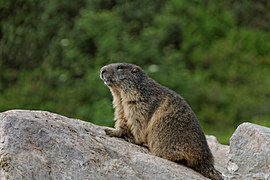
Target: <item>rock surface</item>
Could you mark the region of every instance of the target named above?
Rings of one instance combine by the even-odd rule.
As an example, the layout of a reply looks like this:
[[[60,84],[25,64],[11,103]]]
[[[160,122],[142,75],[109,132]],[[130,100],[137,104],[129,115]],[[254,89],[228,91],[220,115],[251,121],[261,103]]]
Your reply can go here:
[[[43,179],[62,180],[113,179],[207,179],[189,168],[161,158],[151,155],[146,148],[135,145],[118,138],[112,138],[105,135],[104,128],[93,124],[51,113],[42,111],[14,110],[0,113],[0,179],[14,179],[18,180],[23,179]],[[214,156],[217,161],[216,168],[224,173],[226,168],[228,153],[228,147],[219,144],[214,137],[208,137],[209,144]]]
[[[231,138],[230,143],[230,151],[228,167],[229,175],[229,179],[270,179],[270,128],[265,127],[249,123],[242,123],[236,130]]]

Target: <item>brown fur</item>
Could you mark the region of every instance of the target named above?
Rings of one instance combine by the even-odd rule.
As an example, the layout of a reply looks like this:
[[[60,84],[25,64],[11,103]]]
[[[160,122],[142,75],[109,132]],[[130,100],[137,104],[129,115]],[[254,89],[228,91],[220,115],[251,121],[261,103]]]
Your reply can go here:
[[[146,145],[153,154],[166,159],[183,164],[197,171],[208,178],[215,179],[222,179],[221,174],[214,167],[214,162],[213,157],[209,148],[203,131],[194,113],[190,107],[182,97],[173,91],[157,83],[146,75],[141,68],[133,64],[121,63],[106,65],[101,70],[101,78],[111,91],[113,98],[113,105],[115,109],[114,119],[115,121],[115,129],[105,129],[107,135],[118,137],[129,138],[135,143],[141,145]]]

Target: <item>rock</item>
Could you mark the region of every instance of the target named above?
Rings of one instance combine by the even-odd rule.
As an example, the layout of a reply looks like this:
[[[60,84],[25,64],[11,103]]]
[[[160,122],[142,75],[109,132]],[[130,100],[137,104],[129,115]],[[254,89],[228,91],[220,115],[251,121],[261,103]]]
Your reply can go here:
[[[249,123],[242,123],[236,130],[231,138],[230,143],[230,150],[228,167],[229,177],[231,179],[270,179],[270,128],[265,127]]]
[[[207,141],[213,155],[215,160],[215,167],[218,171],[223,172],[223,175],[227,170],[227,166],[229,159],[228,157],[229,153],[229,146],[220,144],[217,140],[215,136],[212,136],[206,135]]]
[[[40,111],[14,110],[0,113],[0,180],[13,179],[19,180],[24,179],[81,180],[92,179],[199,179],[206,179],[206,178],[189,168],[161,158],[151,155],[146,148],[127,142],[122,139],[107,137],[104,132],[104,127],[97,126],[90,123],[66,117],[48,112]],[[217,169],[224,172],[227,161],[227,147],[221,145],[212,137],[208,137],[210,147],[214,152],[215,159],[218,159],[217,164]]]

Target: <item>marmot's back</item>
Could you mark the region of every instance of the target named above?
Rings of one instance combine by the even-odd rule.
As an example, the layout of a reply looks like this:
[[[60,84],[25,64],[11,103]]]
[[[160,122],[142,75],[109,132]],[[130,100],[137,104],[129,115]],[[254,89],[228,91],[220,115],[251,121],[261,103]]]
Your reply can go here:
[[[146,75],[141,68],[132,64],[120,63],[104,66],[101,70],[101,78],[109,88],[113,96],[113,102],[115,110],[115,130],[109,129],[105,132],[111,136],[123,137],[127,137],[137,144],[144,144],[148,146],[151,153],[166,159],[187,165],[207,177],[213,179],[222,179],[221,174],[213,167],[214,161],[202,129],[193,111],[184,99],[179,95],[173,91],[160,85]]]

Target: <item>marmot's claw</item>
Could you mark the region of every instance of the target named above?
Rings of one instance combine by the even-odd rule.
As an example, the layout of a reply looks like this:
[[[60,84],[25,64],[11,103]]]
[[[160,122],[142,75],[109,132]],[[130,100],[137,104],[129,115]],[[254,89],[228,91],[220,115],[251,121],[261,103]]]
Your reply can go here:
[[[120,129],[121,130],[117,129],[108,128],[106,129],[105,130],[106,135],[108,135],[112,137],[119,137],[119,138],[123,137],[123,131]]]
[[[103,130],[105,131],[106,135],[110,135],[112,130],[108,129]]]

